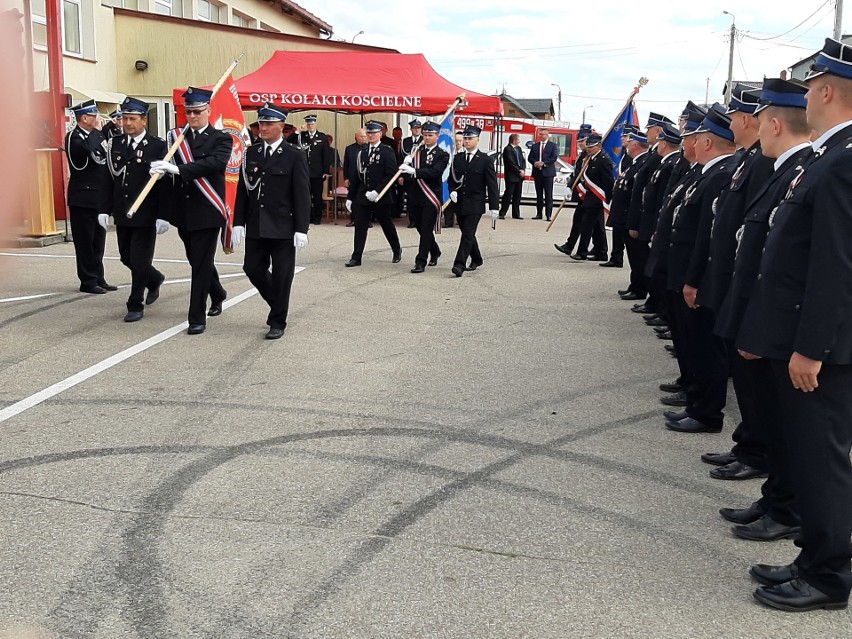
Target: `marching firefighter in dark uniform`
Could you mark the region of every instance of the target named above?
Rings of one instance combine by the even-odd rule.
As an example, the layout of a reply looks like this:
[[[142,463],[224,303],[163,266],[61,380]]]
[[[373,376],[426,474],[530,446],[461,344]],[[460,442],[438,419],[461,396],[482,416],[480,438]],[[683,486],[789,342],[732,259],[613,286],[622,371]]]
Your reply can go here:
[[[108,214],[114,217],[119,252],[122,263],[131,270],[131,288],[124,322],[134,322],[143,318],[144,304],[153,304],[158,298],[165,276],[152,265],[157,235],[169,230],[169,224],[160,212],[161,194],[164,184],[159,183],[131,218],[126,215],[149,180],[151,163],[164,158],[168,149],[165,141],[148,133],[146,129],[149,105],[144,101],[128,96],[122,104],[125,134],[111,139],[108,144],[107,164],[112,180],[111,184],[105,189],[103,211],[99,216],[99,222],[106,229]]]
[[[323,196],[324,181],[328,179],[333,161],[333,154],[326,134],[317,130],[317,115],[306,115],[304,119],[307,130],[292,135],[288,141],[297,145],[305,151],[309,168],[311,203],[312,201],[310,222],[314,224],[321,224],[324,207]]]
[[[307,247],[310,206],[310,186],[307,159],[298,149],[284,142],[282,131],[288,110],[267,102],[258,112],[259,134],[260,140],[247,150],[239,181],[234,216],[233,241],[236,246],[245,238],[244,271],[270,307],[267,319],[268,331],[265,339],[278,339],[284,334],[289,307],[290,293],[294,277],[296,251]]]
[[[586,137],[586,146],[587,158],[584,162],[585,169],[579,185],[585,189],[585,194],[576,208],[581,214],[580,236],[576,253],[571,255],[573,260],[587,260],[590,242],[598,224],[602,227],[605,208],[608,208],[614,182],[612,159],[602,150],[602,135],[594,133]],[[607,258],[607,249],[605,237],[596,241],[594,249],[601,252],[596,256],[605,262]]]
[[[220,282],[214,263],[217,244],[227,216],[225,205],[225,171],[232,152],[233,143],[230,135],[209,125],[211,91],[190,86],[184,94],[186,115],[189,126],[184,142],[173,159],[178,164],[162,161],[151,162],[151,173],[168,173],[174,175],[172,221],[178,228],[192,271],[192,278],[188,316],[188,334],[202,334],[206,327],[206,317],[220,315],[227,295]],[[206,307],[208,295],[211,300],[209,314]],[[170,138],[175,137],[176,131],[171,131]]]
[[[449,162],[449,154],[437,145],[440,128],[439,123],[427,122],[422,128],[423,144],[413,157],[411,163],[403,163],[399,168],[410,178],[409,205],[409,215],[418,222],[418,231],[420,235],[419,250],[412,273],[423,273],[427,264],[427,260],[431,254],[430,266],[436,265],[441,252],[435,240],[434,229],[441,210],[443,191],[443,174]]]
[[[496,220],[499,215],[499,191],[494,164],[489,157],[478,149],[479,138],[481,131],[477,126],[467,126],[463,133],[463,150],[454,157],[449,177],[450,199],[457,204],[456,214],[461,232],[461,241],[451,270],[456,277],[461,277],[466,270],[473,271],[483,264],[483,260],[476,237],[476,231],[481,217],[487,206],[492,220]]]
[[[392,198],[390,187],[380,199],[379,194],[396,174],[398,164],[394,150],[390,147],[381,143],[382,123],[377,121],[369,121],[365,126],[369,144],[358,153],[356,170],[352,175],[346,207],[355,218],[354,246],[352,256],[345,266],[350,267],[360,266],[366,242],[371,219],[375,218],[380,224],[393,253],[392,262],[397,263],[401,261],[402,252],[396,228],[391,218]]]
[[[403,180],[401,188],[397,190],[397,194],[400,199],[405,198],[409,220],[408,228],[417,228],[419,231],[420,226],[418,217],[420,210],[412,206],[412,198],[415,197],[414,192],[419,189],[415,181],[404,175],[401,179]],[[401,163],[407,157],[411,155],[413,149],[419,144],[423,143],[423,125],[420,120],[416,119],[408,123],[412,134],[402,139],[400,143],[400,157],[398,158]],[[398,210],[402,210],[402,202],[399,202]]]
[[[106,165],[106,140],[101,130],[101,118],[94,99],[72,107],[77,123],[76,127],[66,135],[65,146],[70,172],[67,194],[70,216],[70,224],[74,242],[77,270],[81,293],[101,294],[118,289],[105,281],[103,263],[106,232],[98,223],[99,208],[102,196],[101,191],[106,183],[108,172]]]

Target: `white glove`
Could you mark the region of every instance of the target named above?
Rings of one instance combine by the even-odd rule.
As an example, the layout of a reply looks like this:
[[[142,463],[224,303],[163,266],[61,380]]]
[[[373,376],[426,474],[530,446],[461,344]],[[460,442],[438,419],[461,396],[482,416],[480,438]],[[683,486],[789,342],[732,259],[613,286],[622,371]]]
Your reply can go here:
[[[350,200],[346,200],[345,203],[345,207],[347,211],[347,212],[351,213],[352,211],[352,201]]]
[[[453,203],[457,203],[458,198],[458,194],[457,191],[451,191],[449,194],[450,199]]]
[[[490,216],[492,220],[497,220],[499,215],[499,211],[497,210],[491,210],[490,212]]]
[[[308,245],[308,236],[304,233],[296,232],[294,234],[293,243],[296,250],[299,251],[307,247]]]
[[[236,247],[241,243],[245,236],[245,226],[234,226],[231,233],[232,241],[232,246]]]
[[[170,230],[170,226],[169,222],[158,218],[155,222],[156,234],[161,235],[165,233]]]
[[[369,201],[374,202],[378,201],[379,197],[378,196],[378,192],[374,190],[366,192],[365,196]]]
[[[399,168],[400,171],[404,174],[414,176],[416,175],[416,171],[413,167],[408,164],[403,163]]]
[[[151,162],[149,174],[162,174],[164,173],[179,174],[179,168],[170,162],[162,160],[158,160]]]
[[[104,231],[108,229],[108,225],[109,215],[107,214],[99,214],[97,217],[98,224],[103,227]]]
[[[405,165],[411,165],[413,162],[413,155],[408,155],[404,158],[403,163]]]

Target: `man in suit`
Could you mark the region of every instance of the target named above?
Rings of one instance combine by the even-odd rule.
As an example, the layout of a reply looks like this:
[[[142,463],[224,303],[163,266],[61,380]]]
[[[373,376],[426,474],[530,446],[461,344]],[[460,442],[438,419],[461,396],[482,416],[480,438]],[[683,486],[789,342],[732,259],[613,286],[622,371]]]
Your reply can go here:
[[[109,140],[107,152],[107,165],[112,179],[104,191],[104,200],[98,222],[106,230],[109,215],[114,217],[119,254],[122,262],[131,272],[131,285],[124,322],[135,322],[143,318],[144,304],[153,304],[158,298],[165,276],[153,266],[156,236],[169,230],[169,224],[160,212],[163,183],[159,181],[131,219],[126,215],[149,180],[150,163],[164,158],[168,149],[165,141],[148,133],[146,128],[149,105],[144,101],[128,96],[122,104],[124,135]]]
[[[157,161],[151,163],[151,173],[170,173],[173,177],[173,192],[172,221],[178,228],[192,272],[187,334],[193,335],[203,333],[206,327],[206,316],[220,316],[227,294],[220,282],[214,263],[219,236],[226,223],[227,213],[224,207],[225,195],[225,171],[232,152],[233,143],[230,135],[209,125],[211,91],[190,86],[184,94],[186,115],[189,127],[184,143],[173,159],[176,163]],[[176,138],[178,130],[172,130],[170,138]],[[210,310],[206,313],[208,296],[211,300]]]
[[[391,147],[381,143],[382,123],[371,119],[365,126],[368,142],[366,148],[362,149],[357,158],[356,171],[352,174],[346,208],[355,216],[355,228],[353,252],[350,259],[344,266],[351,267],[361,266],[363,253],[366,243],[371,219],[375,218],[380,224],[392,251],[392,262],[397,263],[401,261],[402,250],[396,228],[391,218],[392,200],[392,189],[388,189],[380,199],[379,194],[397,172],[396,155]]]
[[[586,138],[586,148],[587,156],[584,162],[582,176],[578,185],[583,193],[582,199],[576,208],[580,214],[580,235],[576,253],[569,256],[575,260],[587,260],[589,253],[589,245],[598,224],[603,225],[604,210],[608,209],[614,183],[613,164],[608,155],[602,151],[602,136],[596,132]],[[607,257],[607,248],[606,239],[598,237],[594,245],[595,257],[605,261]]]
[[[852,442],[852,302],[852,244],[848,240],[852,231],[852,48],[828,37],[806,78],[807,119],[815,137],[813,155],[798,169],[777,209],[773,210],[757,277],[736,343],[742,357],[769,359],[770,379],[778,401],[779,415],[774,431],[782,440],[785,459],[801,520],[800,552],[792,564],[785,566],[752,566],[751,574],[765,585],[755,590],[754,597],[765,605],[788,611],[847,608],[852,581],[850,569],[850,536],[852,532],[852,469],[849,459]]]
[[[65,146],[70,172],[67,195],[78,277],[80,281],[80,291],[92,294],[103,294],[118,288],[107,283],[104,277],[103,257],[105,246],[106,231],[98,223],[99,206],[102,196],[101,192],[108,178],[108,170],[106,166],[106,141],[101,131],[102,123],[95,100],[89,100],[72,108],[77,123],[74,129],[66,135]]]
[[[294,277],[296,251],[307,247],[310,207],[310,189],[309,170],[306,156],[296,148],[284,142],[283,130],[288,110],[268,102],[258,112],[260,142],[247,150],[240,175],[234,214],[233,241],[235,246],[245,239],[245,254],[243,270],[270,308],[266,323],[269,328],[265,339],[274,340],[282,337],[287,324],[291,288]]]
[[[461,277],[465,271],[473,271],[483,264],[483,260],[476,237],[476,231],[481,217],[487,206],[493,221],[499,216],[498,204],[499,192],[494,164],[488,156],[478,149],[479,139],[482,130],[470,124],[463,132],[463,150],[454,157],[448,182],[451,200],[457,204],[457,215],[461,232],[460,243],[451,272],[457,277]]]
[[[435,266],[441,253],[434,236],[435,225],[441,210],[443,191],[443,174],[449,163],[449,154],[437,145],[440,131],[440,123],[428,122],[422,127],[423,145],[415,155],[411,163],[404,163],[399,167],[410,179],[411,187],[409,200],[410,214],[419,221],[418,231],[420,235],[419,250],[411,273],[423,273],[428,259],[431,254],[428,265]]]
[[[806,117],[805,87],[797,83],[776,79],[765,79],[755,117],[759,124],[760,147],[764,158],[773,158],[773,172],[750,198],[743,220],[742,230],[738,232],[736,253],[730,285],[719,310],[714,331],[730,344],[736,337],[758,276],[770,219],[803,165],[813,153],[809,140],[811,130]],[[771,367],[768,359],[748,359],[731,354],[740,359],[732,365],[735,390],[747,432],[730,453],[704,453],[701,460],[715,464],[735,464],[758,451],[760,468],[769,474],[761,489],[762,497],[746,508],[722,508],[719,512],[726,519],[736,524],[735,535],[749,539],[770,540],[799,535],[800,520],[790,473],[785,467],[785,453],[782,440],[777,432],[779,401],[773,390]],[[743,377],[748,387],[747,396],[740,399]]]
[[[648,148],[647,137],[643,134],[637,132],[627,135],[625,155],[629,160],[626,170],[618,176],[614,184],[607,225],[612,228],[613,248],[608,261],[599,266],[616,267],[622,268],[625,243],[625,237],[627,233],[627,219],[635,178],[648,157]]]
[[[419,208],[412,206],[412,201],[413,193],[417,186],[415,182],[404,175],[400,178],[399,184],[402,188],[398,189],[399,208],[400,212],[402,208],[403,198],[405,200],[409,221],[408,228],[420,228],[418,215],[419,213]],[[409,122],[411,134],[403,139],[399,142],[398,162],[402,162],[407,156],[411,154],[416,145],[422,143],[422,122],[416,119]]]
[[[501,199],[499,218],[504,219],[511,202],[513,219],[523,219],[520,214],[521,195],[525,173],[526,163],[520,148],[520,134],[514,133],[509,135],[509,142],[502,152],[503,165],[504,169],[505,189]]]
[[[344,151],[343,164],[343,174],[344,178],[343,185],[348,189],[350,189],[353,174],[357,169],[357,160],[361,150],[367,145],[367,136],[364,128],[360,128],[355,134],[355,142],[347,146]],[[351,227],[355,226],[354,218],[351,217],[346,226]]]
[[[545,128],[539,128],[537,135],[537,140],[530,150],[528,160],[532,166],[532,176],[534,181],[536,193],[536,205],[537,215],[532,219],[542,219],[543,212],[549,222],[551,218],[553,203],[553,184],[556,173],[556,163],[559,158],[557,146],[549,140],[549,130]]]
[[[328,178],[334,161],[330,145],[326,134],[317,130],[317,115],[310,114],[304,117],[306,129],[290,138],[305,151],[309,168],[312,206],[310,223],[320,225],[324,209],[323,193],[324,183]]]

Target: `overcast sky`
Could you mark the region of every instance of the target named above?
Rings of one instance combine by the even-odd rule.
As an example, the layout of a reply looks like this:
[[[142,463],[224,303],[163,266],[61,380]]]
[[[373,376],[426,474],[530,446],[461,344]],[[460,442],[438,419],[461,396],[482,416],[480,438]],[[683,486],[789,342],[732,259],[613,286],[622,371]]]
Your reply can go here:
[[[622,0],[527,2],[520,0],[434,0],[420,4],[348,0],[298,0],[301,5],[334,27],[334,38],[350,40],[362,29],[354,42],[396,49],[404,53],[423,53],[439,73],[462,87],[490,95],[503,89],[517,98],[552,98],[557,107],[557,83],[562,89],[562,119],[578,125],[585,107],[587,120],[597,128],[606,129],[641,76],[650,79],[636,101],[643,124],[650,110],[676,118],[687,99],[703,102],[709,77],[709,101],[719,100],[727,74],[731,17],[722,11],[734,13],[738,33],[733,69],[734,80],[777,77],[782,69],[820,49],[825,38],[833,33],[834,0],[705,0],[699,3]],[[846,17],[852,13],[852,6],[846,6]]]

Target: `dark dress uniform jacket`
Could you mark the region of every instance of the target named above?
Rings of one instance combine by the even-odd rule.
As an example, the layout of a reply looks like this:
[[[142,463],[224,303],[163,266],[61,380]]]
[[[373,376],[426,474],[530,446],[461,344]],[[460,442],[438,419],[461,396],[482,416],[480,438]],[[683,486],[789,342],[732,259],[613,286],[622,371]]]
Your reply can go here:
[[[737,342],[738,348],[766,358],[786,360],[795,352],[827,364],[842,365],[852,364],[852,276],[852,198],[852,127],[846,127],[829,138],[824,146],[816,150],[795,187],[770,216],[768,233],[760,269]]]
[[[520,146],[515,147],[509,143],[502,152],[502,156],[504,167],[504,177],[506,182],[524,182],[524,177],[519,172],[525,169],[526,165]]]
[[[759,271],[761,258],[769,227],[769,217],[781,201],[803,163],[813,153],[810,145],[787,158],[781,166],[768,178],[748,205],[739,241],[737,243],[734,270],[728,291],[719,311],[715,331],[721,337],[731,340],[736,338]]]
[[[667,276],[667,289],[679,292],[685,284],[697,287],[706,264],[707,252],[699,253],[697,239],[706,235],[708,239],[712,222],[712,204],[722,190],[730,181],[734,166],[733,155],[718,161],[705,171],[701,171],[697,180],[687,189],[681,202],[674,213],[670,242]]]
[[[663,158],[656,169],[652,174],[642,194],[643,200],[640,220],[638,226],[632,228],[639,231],[639,239],[645,242],[649,242],[656,229],[658,217],[666,194],[670,178],[681,157],[679,153],[675,152]]]
[[[613,164],[607,153],[601,150],[592,157],[590,159],[582,180],[586,185],[587,191],[583,200],[579,203],[577,208],[585,210],[603,209],[603,202],[596,196],[591,191],[586,183],[591,180],[595,185],[603,190],[607,201],[611,200],[613,185],[614,187]]]
[[[104,188],[108,183],[109,176],[106,164],[106,146],[104,134],[97,130],[92,130],[89,134],[77,125],[66,137],[66,151],[68,156],[70,173],[68,188],[68,202],[69,206],[97,209],[101,204],[100,190]]]
[[[161,160],[165,157],[168,147],[166,141],[147,132],[139,143],[136,150],[132,149],[128,135],[112,138],[108,145],[108,166],[112,180],[111,184],[103,190],[103,203],[100,210],[113,216],[116,226],[127,226],[134,227],[153,226],[158,218],[162,218],[161,211],[161,200],[164,184],[161,178],[131,219],[126,214],[151,177],[149,172],[151,161]]]
[[[298,137],[293,136],[293,140],[299,143],[306,153],[309,170],[309,176],[312,178],[320,178],[329,173],[333,160],[331,148],[325,133],[317,131],[312,139],[309,132],[305,131],[298,134]]]
[[[626,227],[629,230],[638,230],[640,226],[644,208],[645,200],[645,191],[653,175],[663,160],[655,150],[649,150],[646,160],[636,176],[631,195],[630,207],[627,214]]]
[[[360,167],[364,169],[364,174],[360,173],[356,162],[356,169],[350,179],[349,198],[353,203],[368,206],[374,204],[380,206],[390,205],[393,200],[392,196],[393,188],[389,189],[381,199],[375,203],[370,202],[365,195],[370,191],[380,192],[387,184],[397,171],[398,164],[394,150],[386,145],[380,143],[375,148],[368,146],[360,151],[359,158]]]
[[[422,135],[415,138],[411,136],[408,136],[401,141],[401,155],[403,158],[411,153],[412,150],[416,144],[420,144],[423,140]]]
[[[225,222],[221,212],[203,194],[194,181],[199,178],[207,178],[213,188],[224,201],[225,195],[225,171],[232,152],[232,136],[209,125],[202,133],[195,136],[191,130],[187,135],[190,139],[190,147],[193,157],[193,164],[182,164],[177,154],[175,158],[181,173],[174,180],[174,203],[171,222],[180,228],[189,231],[223,227]]]
[[[734,269],[734,262],[737,246],[736,234],[742,226],[748,204],[753,200],[756,193],[763,187],[774,170],[774,160],[763,156],[758,142],[740,155],[741,161],[734,173],[729,186],[723,190],[718,199],[714,204],[714,216],[709,244],[707,267],[698,288],[697,302],[700,306],[713,309],[719,309],[728,289]]]
[[[499,210],[499,191],[494,164],[486,154],[478,149],[468,164],[466,159],[467,151],[460,152],[453,159],[453,163],[448,182],[450,190],[456,190],[458,194],[458,200],[456,206],[456,215],[481,215],[485,212],[486,198],[489,210]]]
[[[701,165],[697,164],[686,172],[665,197],[661,206],[656,229],[652,243],[648,261],[646,265],[646,276],[665,282],[667,278],[668,266],[668,256],[671,245],[672,222],[675,210],[682,200],[689,187],[696,181],[701,174]]]
[[[439,203],[443,200],[443,174],[449,164],[449,154],[436,144],[431,151],[422,146],[418,152],[418,166],[416,170],[416,180],[422,180],[424,185],[435,195]],[[432,202],[422,190],[420,185],[413,181],[410,193],[412,206],[429,207],[433,206]]]
[[[691,168],[690,162],[686,159],[681,150],[677,160],[672,169],[670,177],[665,189],[666,194],[674,190],[683,177]]]
[[[648,152],[644,152],[632,159],[628,166],[615,181],[612,192],[609,216],[607,220],[607,226],[623,229],[627,229],[627,216],[630,205],[633,189],[637,174],[649,157]]]

